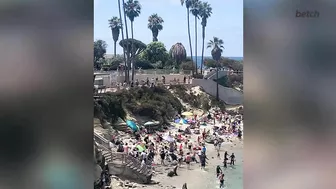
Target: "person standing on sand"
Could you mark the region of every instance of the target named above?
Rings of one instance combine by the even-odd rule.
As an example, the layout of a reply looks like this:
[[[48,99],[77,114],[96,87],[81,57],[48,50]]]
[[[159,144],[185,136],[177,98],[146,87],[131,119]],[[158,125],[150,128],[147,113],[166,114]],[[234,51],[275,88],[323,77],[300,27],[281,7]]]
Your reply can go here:
[[[222,172],[222,171],[219,165],[216,167],[216,171],[217,179],[219,177]]]
[[[196,158],[196,151],[194,151],[192,156],[191,157],[192,161],[196,162],[197,164],[198,162]]]
[[[220,184],[219,188],[224,188],[224,173],[222,172],[219,177]]]
[[[234,161],[235,163],[235,156],[233,152],[232,155],[230,156],[231,162],[230,160],[230,165],[235,165]]]
[[[206,148],[204,144],[202,148],[202,153],[206,154]]]
[[[201,165],[201,169],[204,169],[205,168],[206,160],[208,160],[208,159],[203,151],[202,154],[200,157]]]
[[[165,155],[165,152],[163,148],[160,153],[161,163],[161,165],[165,165],[164,162],[166,153]]]
[[[186,160],[188,171],[190,169],[191,157],[190,153],[188,152],[186,156]]]
[[[228,152],[226,150],[224,154],[224,159],[223,164],[224,162],[224,168],[227,168]]]

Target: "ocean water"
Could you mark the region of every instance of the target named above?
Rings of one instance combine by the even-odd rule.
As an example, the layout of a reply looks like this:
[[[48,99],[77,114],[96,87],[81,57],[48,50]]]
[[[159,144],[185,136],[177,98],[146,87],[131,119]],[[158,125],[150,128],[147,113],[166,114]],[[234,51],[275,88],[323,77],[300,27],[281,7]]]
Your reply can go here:
[[[197,60],[197,64],[200,69],[202,57],[201,56],[197,56],[197,57],[198,58],[193,57],[193,59],[195,62],[197,58]],[[243,60],[243,57],[224,57],[227,58],[239,61]],[[211,56],[210,56],[204,56],[204,59],[209,58],[213,59],[212,58]]]
[[[235,165],[233,166],[228,165],[228,168],[224,168],[222,163],[218,164],[224,172],[225,176],[224,187],[224,189],[243,189],[243,150],[241,149],[233,149],[228,151],[229,154],[233,153],[231,152],[235,153],[236,159]],[[208,167],[209,171],[208,177],[209,182],[207,184],[206,188],[213,189],[219,189],[219,181],[215,174],[216,164],[214,164]],[[220,153],[222,158],[223,159],[224,152],[222,149]],[[213,172],[213,174],[210,173]]]

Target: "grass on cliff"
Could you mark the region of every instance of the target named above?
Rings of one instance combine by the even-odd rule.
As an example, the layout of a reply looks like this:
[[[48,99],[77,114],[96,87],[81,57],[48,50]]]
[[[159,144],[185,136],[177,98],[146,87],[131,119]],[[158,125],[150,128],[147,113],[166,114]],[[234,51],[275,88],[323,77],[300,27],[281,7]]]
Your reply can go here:
[[[170,91],[163,87],[158,86],[158,87],[149,88],[147,87],[135,87],[128,90],[122,90],[116,93],[108,93],[103,96],[100,100],[102,102],[107,102],[104,107],[109,107],[104,109],[98,108],[95,102],[95,112],[103,111],[101,114],[95,113],[95,115],[105,115],[106,120],[110,120],[113,122],[117,120],[116,117],[121,117],[119,118],[125,119],[127,114],[123,112],[129,112],[135,115],[147,117],[161,122],[162,123],[168,123],[177,113],[181,113],[184,109],[181,103]]]

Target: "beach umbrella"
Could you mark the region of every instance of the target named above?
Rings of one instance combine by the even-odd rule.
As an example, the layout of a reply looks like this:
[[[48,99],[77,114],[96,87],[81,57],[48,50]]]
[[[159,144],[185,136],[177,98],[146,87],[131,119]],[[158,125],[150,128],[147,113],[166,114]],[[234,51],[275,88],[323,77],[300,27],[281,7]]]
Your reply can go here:
[[[164,136],[163,135],[163,139],[169,142],[174,142],[175,140],[175,139],[168,135]]]
[[[144,125],[146,126],[151,125],[155,125],[157,123],[153,122],[149,121],[150,122],[146,122]]]
[[[140,152],[141,152],[145,151],[146,148],[140,145],[137,145],[136,147],[139,151]]]
[[[180,119],[179,123],[182,124],[187,124],[188,122],[188,121],[184,119]]]
[[[138,131],[139,129],[135,123],[133,121],[127,120],[126,123],[128,127],[129,127],[134,131]]]
[[[187,116],[192,116],[194,114],[190,112],[184,112],[180,115]]]
[[[183,121],[185,120],[181,119],[179,121],[180,125],[181,124],[185,123]]]

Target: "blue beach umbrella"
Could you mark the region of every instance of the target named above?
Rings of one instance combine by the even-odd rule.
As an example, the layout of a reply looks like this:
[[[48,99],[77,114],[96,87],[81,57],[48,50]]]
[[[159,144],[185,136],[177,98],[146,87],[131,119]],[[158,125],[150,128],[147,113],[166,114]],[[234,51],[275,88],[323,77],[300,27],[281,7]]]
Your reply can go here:
[[[127,120],[126,123],[128,127],[129,127],[134,131],[138,131],[139,128],[137,126],[133,121]]]

